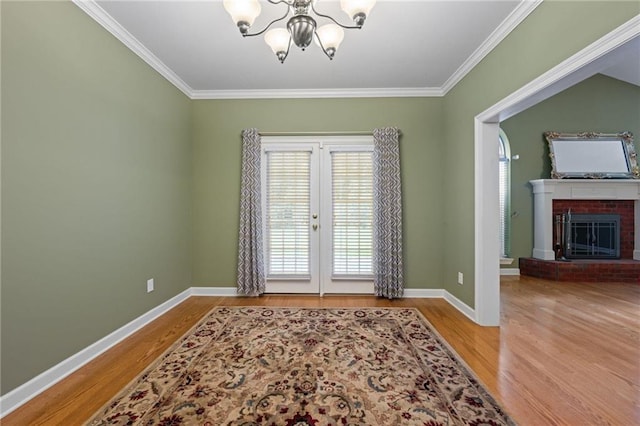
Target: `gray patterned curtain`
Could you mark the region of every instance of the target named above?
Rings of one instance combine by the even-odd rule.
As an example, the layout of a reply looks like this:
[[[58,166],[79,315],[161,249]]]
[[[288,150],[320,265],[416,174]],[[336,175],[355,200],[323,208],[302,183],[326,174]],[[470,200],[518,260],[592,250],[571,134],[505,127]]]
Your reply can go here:
[[[247,129],[242,132],[242,169],[240,203],[239,245],[238,258],[238,293],[245,295],[258,295],[265,292],[265,274],[262,241],[261,190],[261,138],[256,129]]]
[[[399,144],[399,130],[395,128],[374,129],[373,174],[374,208],[373,226],[374,232],[374,247],[373,262],[375,295],[390,298],[402,297],[404,288],[403,275],[402,240],[402,213]]]

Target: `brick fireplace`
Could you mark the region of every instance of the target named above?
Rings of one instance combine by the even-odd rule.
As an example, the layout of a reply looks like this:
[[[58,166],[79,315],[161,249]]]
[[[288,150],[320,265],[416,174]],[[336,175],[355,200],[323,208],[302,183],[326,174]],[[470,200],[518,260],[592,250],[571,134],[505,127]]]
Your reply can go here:
[[[565,214],[569,211],[574,214],[616,214],[620,215],[620,259],[633,259],[634,241],[634,232],[635,228],[634,219],[634,200],[553,200],[552,207],[553,216]],[[553,241],[557,241],[556,230],[554,226],[553,235]]]
[[[561,281],[623,281],[640,283],[640,232],[635,231],[640,229],[640,180],[636,180],[541,179],[530,181],[534,195],[534,246],[531,258],[520,258],[520,274]],[[583,260],[573,259],[569,261],[556,260],[554,248],[555,234],[554,219],[556,215],[566,213],[569,209],[576,214],[620,214],[620,260],[603,259]]]

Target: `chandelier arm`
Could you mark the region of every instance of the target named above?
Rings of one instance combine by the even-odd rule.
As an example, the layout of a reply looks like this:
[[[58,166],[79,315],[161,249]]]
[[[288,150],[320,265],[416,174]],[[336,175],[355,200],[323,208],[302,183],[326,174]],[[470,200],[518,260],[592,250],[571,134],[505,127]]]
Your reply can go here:
[[[284,56],[281,60],[281,63],[285,63],[284,62],[288,56],[288,55],[290,51],[291,46],[293,43],[293,41],[291,37],[290,36],[289,43],[287,49],[287,50]]]
[[[293,2],[293,0],[289,1],[285,0],[266,0],[270,3],[273,4],[277,4],[284,3],[288,5],[288,6],[292,6]]]
[[[356,25],[352,26],[344,25],[342,24],[332,17],[328,15],[323,14],[317,11],[314,6],[313,1],[311,4],[311,8],[314,13],[320,17],[322,17],[330,20],[337,25],[345,29],[360,29],[363,27],[360,25]]]
[[[247,33],[243,34],[243,37],[251,37],[258,36],[266,32],[271,26],[277,22],[284,20],[289,14],[290,10],[289,11],[289,6],[287,6],[287,10],[285,14],[283,16],[272,21],[263,29],[260,31],[256,33]],[[283,3],[288,4],[286,0],[282,0],[277,3]],[[272,0],[267,0],[270,2],[276,4]]]
[[[333,57],[331,56],[330,55],[325,48],[320,38],[317,33],[318,32],[314,32],[314,34],[315,38],[324,54],[331,60],[333,60]]]

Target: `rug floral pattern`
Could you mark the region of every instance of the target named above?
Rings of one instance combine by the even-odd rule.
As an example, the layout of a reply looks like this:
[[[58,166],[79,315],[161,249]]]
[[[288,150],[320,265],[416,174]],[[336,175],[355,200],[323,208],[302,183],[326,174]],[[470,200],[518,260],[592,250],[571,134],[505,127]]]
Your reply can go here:
[[[293,426],[358,425],[514,425],[512,421],[417,310],[400,308],[332,309],[247,307],[240,308],[220,307],[215,309],[88,422],[89,425],[226,425],[230,426],[279,425]]]

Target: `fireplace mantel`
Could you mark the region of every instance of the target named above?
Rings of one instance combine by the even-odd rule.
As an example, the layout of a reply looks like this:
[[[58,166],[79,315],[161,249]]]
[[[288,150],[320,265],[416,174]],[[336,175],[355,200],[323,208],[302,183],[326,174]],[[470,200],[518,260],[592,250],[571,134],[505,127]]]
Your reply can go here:
[[[529,181],[533,188],[534,200],[534,245],[532,257],[545,260],[555,260],[555,254],[553,244],[553,200],[634,200],[634,221],[635,227],[633,259],[640,261],[640,180],[628,179],[605,179],[601,180],[583,179],[540,179]]]

